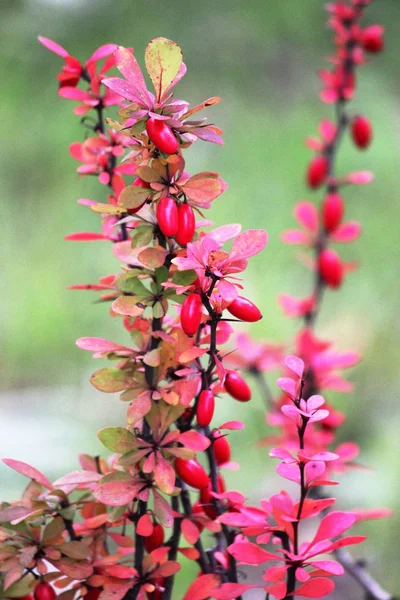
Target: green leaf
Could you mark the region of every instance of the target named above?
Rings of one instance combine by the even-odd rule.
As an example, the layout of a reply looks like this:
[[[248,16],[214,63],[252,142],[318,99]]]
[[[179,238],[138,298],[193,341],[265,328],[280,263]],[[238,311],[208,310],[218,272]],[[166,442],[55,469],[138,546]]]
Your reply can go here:
[[[145,130],[145,126],[147,119],[147,117],[143,119],[141,119],[135,123],[130,127],[130,133],[133,135],[139,135]]]
[[[148,225],[142,225],[136,228],[135,233],[132,238],[132,248],[147,246],[153,238],[153,227]]]
[[[98,432],[98,437],[105,447],[113,452],[122,453],[126,453],[130,444],[134,444],[135,438],[131,432],[125,428],[119,427],[108,427],[103,429]]]
[[[46,545],[53,540],[61,535],[65,529],[64,521],[61,517],[57,517],[48,523],[45,528],[43,532],[42,539],[42,543]]]
[[[71,506],[69,506],[69,507],[61,509],[58,511],[60,516],[61,516],[65,519],[73,521],[73,520],[75,516],[75,507]]]
[[[159,319],[157,318],[161,318],[165,315],[165,311],[163,306],[160,302],[156,302],[153,306],[152,313],[153,311],[153,317]]]
[[[131,377],[127,372],[117,368],[103,368],[93,374],[90,380],[93,386],[100,391],[107,393],[113,393],[122,391],[128,388],[131,382]]]
[[[186,271],[177,271],[174,275],[172,279],[173,283],[179,285],[185,286],[189,285],[195,281],[197,277],[196,271],[192,270],[188,270]]]
[[[155,276],[156,282],[160,291],[164,289],[161,285],[163,283],[167,281],[168,279],[169,271],[167,267],[163,266],[155,270]]]
[[[165,38],[160,37],[152,40],[148,45],[145,52],[145,64],[149,75],[153,83],[156,94],[157,101],[160,101],[164,93],[177,76],[183,61],[182,52],[179,46],[174,42]]]
[[[158,182],[160,181],[160,177],[156,170],[148,166],[141,166],[135,170],[135,175],[140,177],[141,179],[147,183],[153,183]]]
[[[120,277],[116,281],[117,288],[121,291],[128,294],[133,294],[142,296],[146,296],[150,294],[149,290],[146,288],[140,279],[138,279],[138,275],[143,273],[143,271],[138,269],[133,269]]]
[[[120,520],[123,516],[126,510],[126,506],[118,506],[112,508],[109,513],[109,521],[112,522],[116,522]]]
[[[118,207],[112,207],[115,208],[121,207],[119,209],[120,211],[122,207],[126,209],[132,209],[140,207],[144,203],[146,199],[149,195],[149,190],[141,188],[136,186],[131,185],[124,188],[118,198]]]
[[[88,559],[90,555],[90,549],[84,542],[78,541],[72,541],[56,547],[62,552],[62,554],[71,558],[79,560]]]

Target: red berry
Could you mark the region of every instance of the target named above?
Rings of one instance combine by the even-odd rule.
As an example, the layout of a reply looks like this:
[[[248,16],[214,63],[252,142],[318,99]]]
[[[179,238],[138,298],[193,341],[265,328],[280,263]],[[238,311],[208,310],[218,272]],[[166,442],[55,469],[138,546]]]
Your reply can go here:
[[[370,144],[372,139],[372,128],[370,122],[366,117],[362,116],[357,116],[352,120],[351,130],[352,138],[355,144],[358,148],[363,149],[367,148]]]
[[[326,232],[330,233],[334,231],[338,226],[341,223],[344,211],[344,205],[342,197],[336,193],[329,193],[324,199],[322,207],[322,212],[324,227]]]
[[[384,44],[383,38],[384,28],[379,25],[371,25],[364,30],[361,35],[361,44],[364,49],[365,50],[371,53],[377,53],[383,50]]]
[[[333,288],[338,288],[342,282],[344,271],[340,258],[337,252],[331,249],[324,249],[320,255],[319,260],[319,272],[326,285]]]
[[[131,185],[137,187],[143,188],[146,189],[150,188],[150,184],[144,181],[139,177],[136,177],[134,181],[133,181]],[[135,208],[127,209],[128,214],[134,214],[138,212],[142,207],[145,203],[146,199],[141,205]]]
[[[307,172],[307,182],[310,187],[315,189],[321,186],[325,179],[328,173],[328,165],[329,167],[328,159],[323,155],[318,155],[313,158],[309,164]]]
[[[212,419],[214,414],[215,404],[215,399],[213,393],[209,390],[203,390],[200,394],[197,405],[196,412],[197,422],[200,427],[207,427],[210,423]]]
[[[216,461],[218,465],[224,464],[230,461],[231,455],[231,448],[229,443],[226,437],[220,434],[213,442],[213,447]]]
[[[151,535],[145,537],[144,543],[146,551],[149,553],[158,548],[162,546],[164,542],[164,530],[161,524],[155,523],[153,527],[153,531]]]
[[[226,309],[234,316],[239,319],[243,321],[250,322],[255,322],[261,319],[262,315],[260,311],[257,306],[247,299],[238,295],[233,302]]]
[[[88,593],[84,596],[85,600],[97,600],[102,591],[102,588],[92,588],[94,587],[90,588],[89,589]]]
[[[184,482],[190,486],[197,489],[201,489],[207,486],[209,482],[209,479],[207,474],[203,467],[194,459],[184,460],[186,459],[177,458],[175,461],[175,467],[178,477]]]
[[[157,212],[157,218],[158,224],[162,233],[167,237],[175,236],[178,230],[178,209],[177,205],[175,201],[172,197],[163,197],[160,201],[158,205]]]
[[[248,385],[242,377],[235,371],[228,371],[226,376],[224,385],[226,390],[231,396],[237,400],[243,402],[248,402],[251,398],[251,391]]]
[[[34,592],[34,596],[35,600],[55,600],[56,596],[56,594],[54,590],[50,584],[46,582],[40,582],[35,588]]]
[[[195,229],[195,216],[192,207],[187,204],[181,204],[178,208],[178,231],[176,235],[176,240],[181,246],[185,246],[192,241]]]
[[[162,152],[169,155],[175,154],[179,148],[178,142],[173,133],[171,128],[163,121],[155,118],[149,118],[146,123],[146,131],[152,143]]]
[[[183,330],[188,336],[192,336],[196,334],[200,325],[202,316],[202,304],[201,295],[193,293],[187,296],[182,306],[180,317],[181,325]]]

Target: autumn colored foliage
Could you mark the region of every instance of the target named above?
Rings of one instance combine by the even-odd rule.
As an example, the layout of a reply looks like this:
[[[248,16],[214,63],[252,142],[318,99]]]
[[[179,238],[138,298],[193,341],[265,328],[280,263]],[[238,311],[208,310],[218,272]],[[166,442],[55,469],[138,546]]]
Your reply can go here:
[[[324,598],[335,588],[334,579],[349,570],[373,599],[383,600],[382,589],[342,548],[363,542],[365,537],[349,531],[360,520],[388,516],[388,510],[361,511],[336,508],[331,490],[337,475],[357,466],[358,446],[351,440],[337,445],[336,434],[346,417],[320,395],[328,390],[353,391],[341,372],[359,361],[357,353],[336,351],[331,342],[319,338],[314,329],[324,292],[339,289],[356,264],[345,262],[331,244],[355,242],[360,233],[359,223],[345,221],[345,186],[368,184],[374,177],[369,171],[337,173],[336,158],[343,135],[350,135],[356,149],[365,150],[372,141],[372,125],[364,115],[352,115],[347,108],[356,90],[356,73],[368,55],[383,50],[383,27],[360,24],[369,0],[329,3],[329,23],[337,50],[328,69],[320,71],[323,103],[336,105],[335,120],[326,119],[319,124],[319,137],[306,140],[313,154],[305,173],[310,190],[322,190],[321,204],[302,200],[294,209],[300,228],[283,232],[283,242],[305,246],[305,261],[315,275],[312,290],[305,299],[283,294],[279,300],[286,315],[300,319],[301,326],[293,343],[283,345],[253,341],[247,333],[235,333],[236,322],[258,322],[263,313],[246,295],[241,278],[250,258],[264,250],[269,237],[262,228],[243,231],[239,223],[213,228],[205,213],[228,186],[218,172],[187,173],[184,155],[194,142],[223,144],[222,131],[197,114],[221,100],[214,96],[193,107],[174,96],[174,89],[187,71],[179,45],[162,37],[150,41],[143,60],[154,90],[149,89],[133,50],[106,43],[83,64],[50,39],[39,37],[42,44],[65,61],[59,76],[59,96],[77,103],[74,111],[91,135],[69,147],[81,176],[96,176],[104,191],[104,202],[82,199],[77,202],[100,216],[101,224],[95,232],[76,232],[66,236],[67,241],[88,242],[107,241],[121,266],[116,273],[104,275],[99,282],[71,285],[70,290],[94,290],[125,329],[125,345],[97,337],[82,337],[75,343],[104,363],[91,377],[91,384],[101,392],[118,394],[127,405],[126,423],[104,428],[97,435],[110,454],[107,458],[79,455],[80,469],[51,482],[34,467],[13,458],[3,462],[30,480],[19,502],[3,503],[0,512],[0,575],[5,597],[75,600],[153,600],[177,598],[173,585],[183,557],[197,563],[199,573],[188,589],[183,600],[232,600],[258,588],[261,599]],[[237,467],[228,434],[246,425],[235,419],[220,424],[213,414],[222,395],[230,403],[251,401],[248,377],[259,386],[267,405],[266,422],[276,430],[260,442],[278,462],[276,472],[285,480],[283,489],[253,506],[225,481],[224,471]],[[262,579],[242,577],[242,565],[262,565]],[[264,373],[278,370],[277,393],[268,388]],[[118,117],[105,117],[105,110],[116,105]]]

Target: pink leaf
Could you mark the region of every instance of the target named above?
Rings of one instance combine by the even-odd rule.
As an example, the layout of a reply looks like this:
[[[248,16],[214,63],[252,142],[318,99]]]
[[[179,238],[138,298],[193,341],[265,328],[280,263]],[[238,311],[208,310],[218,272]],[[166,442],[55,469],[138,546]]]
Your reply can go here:
[[[121,73],[136,90],[139,97],[149,109],[153,107],[153,100],[147,89],[146,83],[140,67],[131,51],[121,46],[116,50],[116,59],[117,67]]]
[[[291,399],[295,399],[297,395],[296,386],[297,388],[296,383],[293,379],[289,378],[278,378],[276,382],[277,386],[288,395]]]
[[[324,560],[320,561],[312,561],[312,565],[317,568],[328,573],[339,576],[344,574],[344,570],[343,566],[339,563],[335,561],[331,560]]]
[[[352,526],[356,522],[356,517],[353,513],[336,511],[325,516],[322,520],[315,536],[312,542],[313,545],[322,540],[328,539],[339,536]]]
[[[240,430],[245,428],[245,424],[243,422],[239,421],[229,421],[227,422],[222,424],[218,427],[219,429],[236,430]]]
[[[174,489],[176,476],[175,471],[171,464],[167,462],[164,458],[160,458],[156,464],[154,468],[154,473],[155,481],[160,490],[168,495],[172,494]]]
[[[347,175],[346,178],[347,183],[350,183],[356,185],[363,185],[368,184],[372,182],[374,178],[374,174],[370,171],[359,171],[357,172],[353,172]]]
[[[38,41],[48,49],[63,58],[69,57],[69,53],[61,46],[55,42],[47,38],[42,36],[38,36]]]
[[[315,205],[310,202],[298,202],[295,207],[295,217],[304,228],[312,232],[318,231],[318,213]]]
[[[76,345],[80,348],[85,350],[97,352],[112,352],[125,351],[132,352],[134,351],[130,348],[102,338],[90,337],[83,337],[85,338],[80,338],[76,341]]]
[[[58,93],[60,97],[80,102],[83,102],[91,106],[95,106],[99,103],[98,99],[92,97],[90,93],[75,87],[64,87],[60,88]]]
[[[75,471],[64,476],[58,479],[54,483],[54,487],[56,488],[60,486],[71,485],[78,485],[83,484],[94,483],[101,479],[102,475],[94,471],[89,471],[82,470],[78,471]]]
[[[291,464],[281,463],[277,466],[276,470],[279,475],[284,478],[297,483],[300,483],[300,470],[298,464]]]
[[[108,482],[101,485],[96,488],[93,493],[96,499],[108,506],[123,506],[129,504],[137,494],[137,487],[133,486],[131,483],[122,481],[111,481],[113,482]]]
[[[347,222],[339,225],[336,229],[330,236],[332,241],[346,243],[352,242],[356,240],[359,236],[361,232],[361,225],[357,222]]]
[[[117,45],[113,44],[106,44],[101,46],[92,54],[92,55],[87,61],[86,65],[87,64],[101,60],[106,57],[113,53],[117,49]]]
[[[210,441],[208,438],[194,430],[190,430],[180,435],[179,440],[180,443],[189,448],[196,451],[203,451],[207,449],[210,445]]]
[[[304,361],[299,358],[295,356],[289,356],[285,358],[285,365],[292,371],[300,378],[303,376],[304,368]]]
[[[46,477],[40,471],[24,462],[13,459],[7,458],[2,459],[5,464],[19,473],[39,483],[50,490],[54,489],[52,485]]]
[[[255,544],[248,542],[238,542],[233,544],[228,547],[228,552],[237,560],[239,560],[246,564],[251,564],[256,565],[260,564],[269,560],[276,560],[276,556],[264,550]]]
[[[260,252],[265,246],[267,244],[268,238],[267,232],[263,230],[249,230],[240,234],[234,242],[231,250],[229,254],[230,261],[245,259],[255,255]]]
[[[133,400],[128,409],[127,414],[127,420],[129,425],[134,425],[146,415],[151,409],[151,400],[149,395],[146,390],[146,392],[138,396]]]
[[[199,538],[200,532],[196,524],[188,519],[183,519],[181,525],[182,533],[186,541],[190,544],[195,544]]]
[[[281,236],[282,241],[287,244],[292,244],[307,245],[310,241],[310,236],[306,232],[298,230],[293,229],[291,230],[287,230],[282,233]]]

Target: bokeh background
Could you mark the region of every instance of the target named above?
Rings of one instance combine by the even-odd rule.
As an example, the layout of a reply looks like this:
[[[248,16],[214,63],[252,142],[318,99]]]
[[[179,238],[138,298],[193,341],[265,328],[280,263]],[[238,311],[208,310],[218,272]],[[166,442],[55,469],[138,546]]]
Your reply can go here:
[[[108,318],[105,305],[92,305],[88,293],[66,291],[67,284],[92,281],[118,268],[107,244],[96,243],[84,245],[64,242],[63,236],[71,231],[96,230],[98,217],[75,202],[80,196],[103,201],[104,190],[93,177],[79,180],[67,146],[84,135],[77,117],[72,115],[73,103],[57,98],[55,76],[63,62],[36,42],[39,34],[52,38],[84,61],[98,45],[108,42],[134,47],[140,62],[148,40],[161,35],[180,43],[189,70],[177,94],[195,104],[208,96],[219,95],[223,101],[206,115],[225,130],[225,147],[198,142],[187,154],[189,171],[216,170],[229,182],[229,190],[214,204],[211,213],[216,224],[240,221],[245,228],[265,227],[271,239],[264,253],[251,261],[246,278],[246,293],[263,308],[264,319],[250,329],[256,337],[274,341],[290,340],[299,324],[284,318],[275,300],[282,290],[299,296],[310,288],[310,274],[295,260],[296,250],[280,243],[280,231],[293,226],[292,212],[295,201],[311,197],[304,184],[304,170],[310,155],[303,138],[316,132],[318,119],[331,115],[331,108],[319,103],[316,71],[331,50],[330,34],[325,25],[324,2],[317,0],[276,2],[256,0],[170,0],[165,4],[155,0],[4,0],[0,5],[1,57],[1,239],[1,330],[0,455],[28,461],[53,478],[77,467],[77,453],[102,453],[95,431],[106,425],[123,423],[125,407],[116,397],[97,393],[87,381],[90,373],[101,365],[75,347],[75,339],[89,334],[126,342],[118,323]],[[344,170],[373,169],[377,177],[371,186],[347,190],[347,218],[360,220],[364,230],[361,240],[343,249],[344,257],[360,261],[360,270],[348,276],[340,293],[327,293],[316,332],[335,341],[340,349],[358,349],[365,360],[349,374],[356,387],[352,395],[328,397],[349,415],[340,439],[354,439],[362,446],[362,462],[372,469],[346,475],[338,491],[341,508],[387,506],[396,510],[392,519],[362,525],[370,540],[354,552],[372,561],[371,569],[393,593],[400,587],[400,573],[398,567],[400,450],[399,367],[400,363],[399,264],[400,73],[398,68],[400,11],[399,0],[377,0],[368,10],[367,21],[386,25],[386,51],[361,70],[359,88],[352,110],[364,112],[374,123],[375,139],[369,152],[358,153],[346,139],[339,161]],[[228,481],[256,500],[281,487],[266,449],[256,449],[256,441],[267,434],[262,401],[256,391],[252,403],[243,406],[225,399],[218,406],[219,415],[244,419],[247,430],[232,434],[233,458],[242,464],[240,472],[228,474]],[[0,497],[6,501],[17,497],[24,483],[20,476],[0,465]],[[336,598],[361,599],[361,593],[346,580],[339,583]],[[181,590],[194,565],[186,565],[176,599],[181,598]]]

